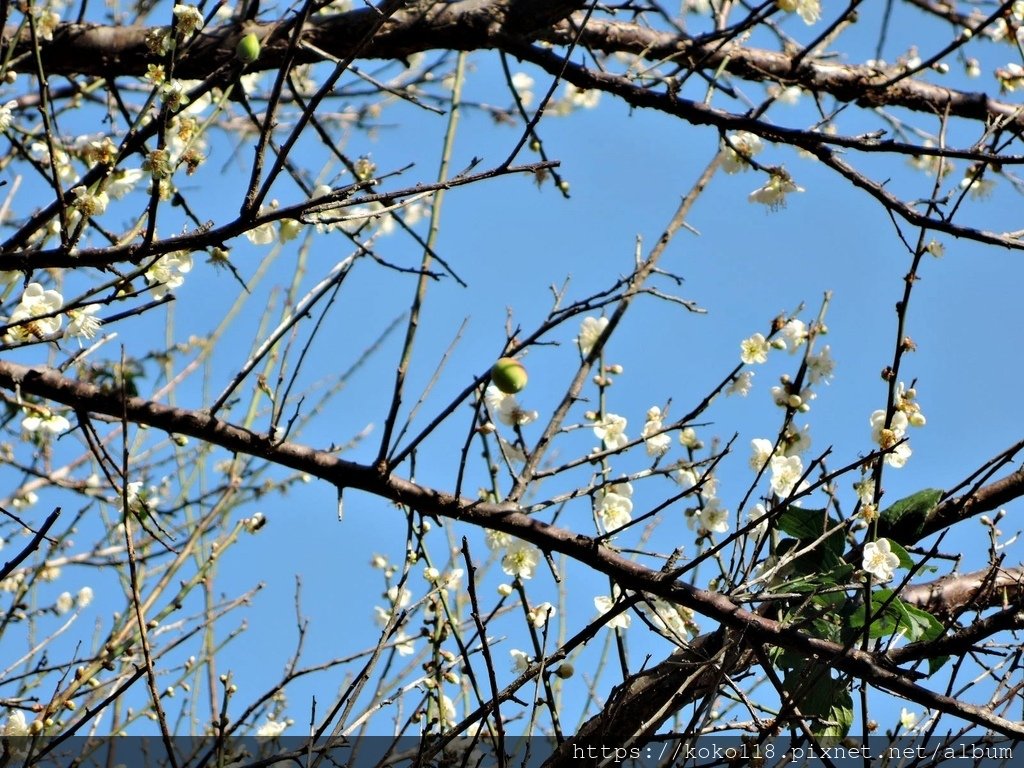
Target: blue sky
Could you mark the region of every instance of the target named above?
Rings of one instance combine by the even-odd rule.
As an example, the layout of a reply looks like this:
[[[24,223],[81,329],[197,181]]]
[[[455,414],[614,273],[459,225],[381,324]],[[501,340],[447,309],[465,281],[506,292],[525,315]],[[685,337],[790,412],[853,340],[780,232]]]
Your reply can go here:
[[[807,419],[814,442],[808,457],[832,448],[831,466],[843,465],[872,449],[868,416],[885,405],[886,388],[878,373],[891,361],[898,301],[910,260],[882,207],[827,169],[786,149],[768,148],[759,161],[784,164],[804,190],[775,213],[746,200],[764,181],[764,174],[718,175],[687,221],[701,234],[679,234],[661,265],[686,279],[675,291],[708,311],[699,316],[651,299],[640,300],[609,345],[606,360],[625,368],[608,394],[608,410],[628,417],[630,436],[639,435],[647,408],[672,400],[673,414],[687,411],[738,362],[741,339],[769,328],[772,318],[805,302],[804,320],[814,318],[825,291],[832,291],[826,341],[838,363],[834,382],[820,388]],[[540,135],[572,188],[569,200],[526,177],[507,177],[452,191],[446,199],[437,249],[469,287],[445,280],[430,286],[406,400],[414,401],[457,335],[458,341],[413,429],[492,363],[504,344],[507,312],[527,331],[546,316],[553,286],[569,281],[569,300],[595,292],[632,267],[636,237],[649,249],[718,145],[717,135],[655,113],[633,112],[605,95],[597,108],[543,120]],[[916,379],[928,426],[911,433],[912,458],[905,469],[886,472],[887,501],[926,487],[946,487],[1019,438],[1021,419],[1015,313],[1023,275],[1018,255],[942,237],[946,256],[925,261],[913,296],[908,331],[919,349],[905,359],[902,380]],[[296,635],[293,604],[296,575],[303,581],[303,608],[311,619],[305,657],[311,664],[373,645],[373,605],[381,604],[382,576],[368,565],[373,553],[401,557],[404,515],[376,499],[348,492],[344,521],[337,521],[335,489],[317,482],[293,486],[288,496],[260,501],[269,525],[220,562],[218,587],[228,596],[267,583],[244,615],[249,629],[219,663],[248,695],[277,679]],[[338,374],[409,304],[414,278],[359,264],[313,347],[305,384]],[[757,372],[750,396],[717,401],[700,433],[705,440],[736,438],[736,452],[721,464],[719,497],[734,510],[751,477],[747,462],[751,438],[774,437],[781,416],[768,392],[782,373],[794,373],[797,358],[776,352]],[[395,333],[300,437],[314,446],[343,444],[370,426],[369,437],[345,457],[368,462],[374,456],[402,336]],[[417,163],[393,188],[433,176],[445,120],[404,104],[387,110],[375,138],[354,134],[344,149],[353,156],[369,154],[382,171]],[[249,340],[275,289],[287,287],[299,256],[292,242],[259,284],[205,375],[179,392],[178,403],[200,408],[249,354]],[[223,317],[237,284],[199,259],[171,310],[178,338],[204,334]],[[531,383],[520,398],[525,406],[548,414],[574,374],[576,322],[552,335],[561,346],[538,348],[526,357]],[[460,169],[479,156],[486,168],[503,160],[519,137],[518,128],[496,125],[488,115],[468,108],[459,129],[451,168]],[[190,192],[214,220],[233,216],[243,192],[248,149],[233,160],[226,140],[210,143],[210,166],[224,169],[217,184],[199,178]],[[450,489],[467,414],[462,408],[454,425],[431,440],[417,458],[417,480]],[[929,196],[933,179],[900,159],[851,156],[851,161],[910,198]],[[608,590],[602,578],[568,567],[562,618],[570,634],[594,617],[592,597]],[[289,690],[288,714],[304,729],[311,695],[324,704],[344,681],[340,671],[301,681]],[[988,201],[966,203],[969,214],[1004,230],[1018,227],[1019,199],[1003,181]],[[473,55],[465,98],[507,105],[494,56]],[[336,234],[317,240],[308,254],[309,286],[351,247]],[[967,522],[954,547],[969,569],[985,562],[986,534],[980,525]],[[117,328],[128,348],[148,349],[166,319],[160,309],[141,323]],[[679,510],[668,509],[654,549],[693,548]],[[378,241],[379,255],[403,266],[417,265],[420,252],[411,240],[396,233]],[[242,276],[250,277],[269,249],[237,239],[232,254]],[[815,117],[808,98],[795,106],[777,105],[769,115],[788,124],[806,127]],[[102,598],[102,574],[81,570],[70,575],[100,593],[82,625],[116,608]],[[558,459],[587,451],[596,441],[587,428],[560,442]],[[642,637],[639,623],[628,639],[634,653],[667,654],[667,642]],[[525,642],[514,635],[496,645],[500,681],[511,679],[506,651]],[[665,480],[644,484],[637,498],[651,504],[675,491]],[[562,523],[589,533],[586,507],[567,511]],[[555,587],[543,567],[535,583],[539,599],[554,599]],[[878,124],[845,115],[844,131],[871,130]],[[430,544],[443,563],[448,544],[438,530]],[[838,486],[847,509],[853,507],[852,477]],[[490,600],[502,576],[498,572],[480,584]],[[577,668],[591,670],[604,633]],[[866,46],[874,29],[869,16],[855,43]],[[571,694],[565,721],[574,722],[580,694]],[[536,69],[513,67],[533,75],[539,93],[547,81]],[[410,583],[418,598],[425,583],[416,573]],[[974,139],[974,126],[955,137],[964,144]],[[623,468],[639,469],[640,458],[622,461]],[[467,491],[484,482],[475,470]],[[534,441],[541,427],[532,425],[525,434]],[[953,71],[950,84],[966,83]]]

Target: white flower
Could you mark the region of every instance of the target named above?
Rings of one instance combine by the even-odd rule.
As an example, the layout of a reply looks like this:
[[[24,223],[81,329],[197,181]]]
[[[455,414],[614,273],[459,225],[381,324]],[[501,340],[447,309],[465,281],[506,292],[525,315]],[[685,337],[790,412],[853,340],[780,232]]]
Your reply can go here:
[[[142,169],[118,169],[112,171],[105,189],[110,198],[119,199],[125,197],[128,193],[133,191],[140,181],[146,176]]]
[[[822,381],[828,383],[834,376],[835,362],[830,353],[830,345],[825,345],[819,353],[809,356],[807,361],[809,378],[811,384],[815,384]]]
[[[706,530],[715,533],[724,533],[728,531],[729,527],[729,511],[723,507],[717,498],[711,498],[706,503],[705,507],[700,511],[699,516],[701,527]]]
[[[791,354],[796,352],[799,346],[806,342],[808,335],[807,327],[804,322],[796,318],[788,321],[781,330],[781,334]]]
[[[71,425],[67,418],[59,414],[54,413],[46,409],[33,409],[30,414],[24,418],[21,424],[22,429],[29,433],[39,432],[51,435],[58,435],[70,429]]]
[[[797,430],[791,425],[786,431],[784,437],[784,455],[788,456],[803,453],[810,448],[812,441],[809,431],[809,425],[805,425],[801,429]]]
[[[404,631],[398,631],[395,636],[395,648],[400,656],[409,656],[415,654],[415,647],[413,639],[408,636]]]
[[[10,126],[13,121],[13,108],[17,106],[18,102],[14,100],[9,101],[0,108],[0,132],[6,131]]]
[[[765,185],[750,193],[747,200],[768,206],[773,211],[785,207],[786,201],[786,195],[795,192],[803,192],[804,189],[795,184],[787,173],[780,169],[771,174]]]
[[[26,721],[24,712],[20,710],[9,710],[9,712],[6,723],[2,731],[3,737],[24,737],[30,735],[30,731]]]
[[[902,468],[912,453],[907,442],[899,442],[905,438],[906,427],[910,424],[906,414],[898,410],[894,412],[888,428],[885,427],[885,420],[886,412],[882,410],[877,410],[872,413],[870,420],[873,440],[884,450],[889,450],[885,457],[885,462],[894,468]]]
[[[803,21],[808,25],[812,25],[820,19],[821,11],[820,0],[777,0],[777,4],[780,9],[786,12],[791,13],[795,12],[799,14]]]
[[[900,714],[900,722],[902,727],[907,730],[911,730],[916,726],[918,719],[917,714],[910,712],[907,708],[903,707]]]
[[[621,482],[617,483],[614,483],[607,487],[608,491],[625,497],[631,499],[633,495],[633,487],[631,483],[627,482]]]
[[[272,243],[277,239],[274,230],[273,222],[267,222],[245,232],[245,236],[252,243],[256,245],[266,245]]]
[[[92,588],[86,586],[81,588],[76,598],[78,607],[81,608],[85,608],[92,603],[94,595]]]
[[[744,131],[739,131],[729,135],[722,145],[722,168],[728,174],[735,174],[745,170],[750,167],[748,160],[763,150],[763,143],[757,135]]]
[[[181,4],[176,4],[173,8],[172,14],[177,18],[177,31],[182,35],[183,39],[188,39],[196,31],[202,28],[204,21],[203,16],[196,6]]]
[[[32,338],[42,338],[56,333],[62,328],[63,318],[59,313],[63,303],[63,296],[57,291],[44,289],[40,283],[32,282],[26,287],[21,300],[13,312],[9,322],[16,327],[9,328],[9,333],[15,341],[26,341]]]
[[[55,609],[58,615],[63,615],[70,611],[74,606],[74,600],[69,592],[65,591],[58,596],[55,605]]]
[[[606,449],[613,450],[621,448],[627,444],[629,440],[625,433],[627,421],[624,417],[609,413],[602,419],[594,424],[593,430],[596,437],[602,441]]]
[[[298,219],[282,219],[279,224],[279,242],[284,243],[296,238],[300,234],[303,224]]]
[[[780,497],[788,497],[793,491],[803,474],[802,459],[798,456],[775,456],[770,459],[771,479],[770,484],[773,491]]]
[[[662,432],[663,428],[660,409],[654,406],[647,413],[648,418],[642,432],[642,436],[645,440],[646,449],[649,456],[660,457],[667,452],[671,444],[671,437],[666,433]]]
[[[767,89],[769,94],[775,98],[777,102],[788,105],[796,105],[802,97],[803,91],[801,87],[797,85],[788,86],[784,88],[774,83],[770,83]]]
[[[53,163],[61,180],[70,181],[77,176],[66,152],[58,146],[54,146]],[[45,142],[33,142],[29,148],[31,157],[47,168],[51,166],[51,157],[49,145]]]
[[[745,364],[762,364],[766,362],[768,353],[770,346],[762,333],[756,333],[741,342],[741,361]]]
[[[745,398],[750,391],[752,386],[752,380],[755,374],[754,371],[747,370],[740,373],[726,386],[725,391],[726,395],[732,395],[737,394]]]
[[[538,411],[528,411],[522,408],[514,395],[504,393],[492,384],[485,389],[485,401],[492,415],[504,424],[512,426],[524,426],[536,420],[539,416]]]
[[[768,526],[769,516],[763,504],[757,503],[749,514],[748,519],[748,523],[755,523],[748,533],[752,536],[755,543],[760,542],[768,532]]]
[[[493,551],[503,549],[510,545],[513,539],[508,533],[490,529],[485,530],[485,540],[487,547]]]
[[[752,453],[748,463],[755,472],[759,472],[768,462],[774,453],[774,445],[771,441],[761,438],[756,438],[751,441],[751,447]]]
[[[257,729],[256,736],[264,738],[276,738],[282,735],[287,726],[287,721],[277,721],[268,719]]]
[[[631,514],[633,507],[633,503],[628,497],[612,492],[606,492],[600,499],[597,505],[597,513],[606,531],[614,531],[628,524],[631,520]]]
[[[385,594],[392,604],[394,606],[398,608],[404,608],[408,606],[412,598],[412,593],[408,588],[402,587],[401,589],[396,585],[389,587]]]
[[[191,254],[179,251],[161,256],[145,273],[145,278],[152,287],[152,296],[158,300],[164,298],[168,292],[181,286],[184,282],[184,276],[192,269],[193,263]]]
[[[575,108],[591,109],[597,106],[601,93],[598,89],[591,89],[583,90],[570,83],[567,83],[564,98],[565,102]]]
[[[507,575],[522,579],[529,579],[533,577],[535,567],[539,561],[539,551],[532,545],[523,541],[516,540],[508,546],[506,553],[502,560],[502,569]]]
[[[52,41],[54,32],[59,24],[61,19],[60,15],[54,11],[44,11],[37,14],[37,34],[43,40],[48,41]]]
[[[862,568],[880,582],[887,582],[893,579],[895,570],[899,565],[899,558],[891,549],[891,545],[888,539],[882,538],[875,542],[870,542],[864,545]]]
[[[156,496],[143,490],[143,483],[140,481],[129,482],[126,489],[127,505],[129,510],[136,515],[143,518],[156,508],[157,502]],[[122,515],[124,510],[122,505]]]
[[[589,355],[597,341],[608,325],[609,319],[606,317],[594,318],[596,317],[587,317],[582,321],[579,334],[576,340],[577,345],[584,356]]]
[[[528,107],[533,101],[534,95],[531,89],[534,84],[534,79],[524,72],[517,72],[511,77],[511,82],[518,95],[523,107]]]
[[[690,427],[686,427],[680,432],[679,439],[680,443],[686,448],[695,450],[701,448],[702,444],[698,437],[694,428]]]
[[[103,321],[93,316],[100,310],[100,304],[91,304],[86,306],[68,311],[69,322],[67,332],[68,336],[89,339],[93,338]]]
[[[685,488],[691,488],[697,485],[699,477],[696,471],[691,467],[680,467],[675,474],[675,479],[678,484]]]
[[[899,411],[906,416],[909,426],[920,427],[926,425],[926,419],[921,410],[920,406],[916,401],[917,393],[915,388],[907,388],[903,382],[899,382],[898,387],[894,396],[894,404]]]
[[[1012,92],[1024,84],[1024,68],[1015,63],[1010,63],[1004,68],[998,68],[995,70],[996,78],[1000,83],[1001,89],[1005,92]]]
[[[875,484],[874,479],[870,477],[866,477],[852,485],[858,497],[859,501],[863,504],[871,504],[874,502]]]
[[[17,494],[11,501],[12,506],[16,509],[21,510],[27,509],[34,505],[38,502],[38,495],[33,491],[29,490]],[[3,546],[2,537],[0,540],[0,550]]]
[[[544,602],[530,610],[528,614],[528,618],[535,628],[542,628],[549,620],[555,616],[556,612],[555,606],[549,602]]]
[[[514,672],[519,673],[525,672],[529,667],[531,659],[526,653],[518,649],[510,649],[510,655],[512,659],[513,669]]]
[[[605,623],[605,626],[610,629],[615,628],[628,629],[631,622],[631,617],[628,612],[623,611]],[[608,613],[616,603],[616,599],[610,596],[602,595],[594,598],[594,603],[595,607],[601,615]],[[619,589],[615,588],[616,597]]]
[[[639,606],[649,618],[655,629],[676,641],[684,641],[694,628],[692,610],[679,606],[674,606],[661,598],[649,595],[648,602],[640,603]]]

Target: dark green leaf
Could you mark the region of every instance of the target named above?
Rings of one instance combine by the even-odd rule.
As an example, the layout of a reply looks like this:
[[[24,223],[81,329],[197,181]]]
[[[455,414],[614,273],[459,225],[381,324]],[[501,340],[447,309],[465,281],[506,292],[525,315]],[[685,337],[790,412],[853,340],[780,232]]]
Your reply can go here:
[[[941,489],[925,489],[894,503],[879,515],[877,534],[904,544],[914,544],[920,537],[928,520],[944,493]]]

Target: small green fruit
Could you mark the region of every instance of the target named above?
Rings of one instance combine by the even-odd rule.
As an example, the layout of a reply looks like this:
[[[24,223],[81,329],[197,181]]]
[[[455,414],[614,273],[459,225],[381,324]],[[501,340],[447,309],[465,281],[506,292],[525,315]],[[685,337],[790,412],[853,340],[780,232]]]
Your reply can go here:
[[[491,381],[501,391],[507,394],[514,394],[523,390],[527,384],[528,376],[525,367],[518,361],[512,358],[504,357],[498,360],[491,369]]]
[[[259,58],[261,47],[259,39],[255,33],[248,33],[239,41],[236,47],[236,56],[238,60],[246,64],[250,64],[254,62]]]

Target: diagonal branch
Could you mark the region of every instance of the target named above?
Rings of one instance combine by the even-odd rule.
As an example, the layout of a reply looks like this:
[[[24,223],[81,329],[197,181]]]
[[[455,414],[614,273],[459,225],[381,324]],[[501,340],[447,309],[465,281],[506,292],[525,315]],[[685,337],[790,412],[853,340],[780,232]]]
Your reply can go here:
[[[874,654],[805,635],[798,630],[742,608],[725,595],[668,580],[665,574],[644,566],[585,535],[539,521],[523,513],[516,504],[486,502],[461,498],[379,471],[372,467],[343,460],[331,453],[295,443],[274,441],[268,436],[221,421],[207,413],[163,405],[137,397],[125,399],[120,393],[66,378],[54,369],[28,367],[0,360],[0,387],[49,399],[71,407],[187,435],[232,450],[306,472],[340,487],[352,487],[430,515],[455,520],[517,536],[548,552],[558,552],[611,577],[624,589],[651,593],[710,618],[757,641],[790,649],[830,664],[837,669],[940,712],[947,713],[1005,735],[1024,738],[1024,727],[984,709],[922,687],[913,682],[911,675]]]

